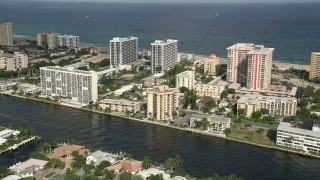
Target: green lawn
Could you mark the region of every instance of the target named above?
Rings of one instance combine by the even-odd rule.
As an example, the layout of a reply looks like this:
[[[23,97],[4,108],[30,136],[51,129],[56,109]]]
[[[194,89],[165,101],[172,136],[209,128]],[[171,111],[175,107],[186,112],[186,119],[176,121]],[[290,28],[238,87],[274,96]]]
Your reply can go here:
[[[243,141],[247,141],[253,143],[265,145],[269,146],[275,143],[267,136],[267,130],[261,130],[263,131],[259,132],[258,133],[259,129],[251,127],[248,127],[243,125],[233,124],[230,129],[231,129],[230,135],[229,133],[227,137],[230,138]]]

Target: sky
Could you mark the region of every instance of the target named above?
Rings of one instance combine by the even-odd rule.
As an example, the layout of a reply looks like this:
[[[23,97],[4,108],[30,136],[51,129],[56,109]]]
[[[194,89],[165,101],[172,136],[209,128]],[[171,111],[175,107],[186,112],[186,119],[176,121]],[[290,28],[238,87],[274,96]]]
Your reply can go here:
[[[18,1],[61,1],[67,1],[86,2],[91,2],[95,1],[104,2],[151,2],[149,3],[155,2],[159,3],[160,2],[172,2],[176,3],[180,2],[183,3],[189,2],[196,3],[202,2],[211,3],[241,3],[254,2],[258,3],[269,2],[277,2],[281,3],[282,2],[302,2],[300,3],[307,2],[320,2],[320,0],[15,0]],[[13,1],[11,0],[0,0],[0,2],[3,1]]]

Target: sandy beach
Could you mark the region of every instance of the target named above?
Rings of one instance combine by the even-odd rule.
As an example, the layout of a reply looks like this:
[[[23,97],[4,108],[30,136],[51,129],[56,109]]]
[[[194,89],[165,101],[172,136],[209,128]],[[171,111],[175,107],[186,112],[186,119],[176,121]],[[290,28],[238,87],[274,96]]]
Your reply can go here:
[[[284,70],[292,68],[295,69],[307,70],[308,72],[310,69],[310,65],[302,64],[296,64],[286,63],[276,62],[276,61],[272,63],[275,64],[280,70]],[[220,58],[220,64],[227,64],[227,59],[225,58]]]

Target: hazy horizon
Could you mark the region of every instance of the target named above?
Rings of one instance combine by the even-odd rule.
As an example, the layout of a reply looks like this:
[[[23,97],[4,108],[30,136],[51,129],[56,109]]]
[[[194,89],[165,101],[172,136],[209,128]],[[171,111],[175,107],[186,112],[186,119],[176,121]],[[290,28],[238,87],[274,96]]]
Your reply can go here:
[[[16,1],[16,2],[23,1],[21,2],[30,1],[50,2],[108,2],[131,3],[129,2],[135,3],[303,3],[318,2],[320,3],[320,0],[305,0],[301,2],[301,0],[227,0],[229,1],[223,0],[199,0],[196,2],[193,0],[160,0],[162,1],[156,0],[0,0],[0,2],[3,1],[11,1],[9,2]]]

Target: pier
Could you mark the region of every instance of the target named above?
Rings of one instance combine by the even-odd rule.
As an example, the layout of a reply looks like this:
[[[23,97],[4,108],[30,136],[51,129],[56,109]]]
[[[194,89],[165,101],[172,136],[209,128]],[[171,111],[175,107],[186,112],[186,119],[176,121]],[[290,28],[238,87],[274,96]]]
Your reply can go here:
[[[0,151],[0,155],[1,155],[6,152],[11,152],[21,147],[23,147],[27,145],[29,145],[38,141],[41,140],[41,137],[37,135],[35,136],[34,136],[28,139],[24,140],[18,144],[14,144],[14,145],[9,147],[6,149],[2,151]]]

